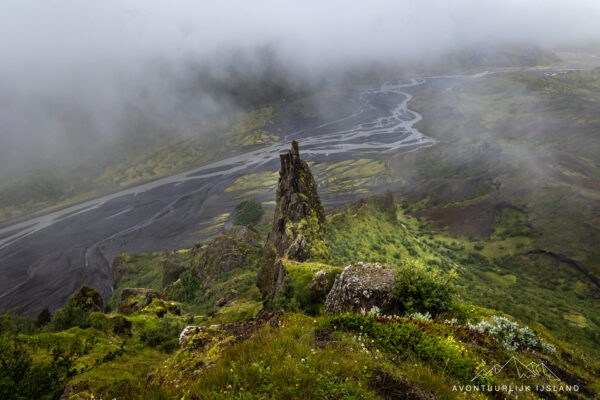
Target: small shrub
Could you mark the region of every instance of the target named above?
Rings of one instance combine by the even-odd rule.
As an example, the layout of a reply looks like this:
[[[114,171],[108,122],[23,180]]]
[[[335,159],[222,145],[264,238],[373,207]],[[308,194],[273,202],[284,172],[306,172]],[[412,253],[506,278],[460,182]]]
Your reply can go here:
[[[419,359],[436,369],[441,370],[462,382],[470,382],[477,373],[479,368],[477,357],[462,343],[454,338],[447,326],[438,325],[426,320],[412,320],[404,318],[393,318],[371,314],[367,315],[353,314],[344,314],[332,318],[328,324],[338,330],[349,331],[365,338],[369,345],[389,354],[400,355],[411,352]],[[440,330],[448,332],[446,336],[440,337]],[[485,378],[480,378],[478,384],[487,383]],[[432,329],[434,333],[429,333],[427,329]]]
[[[434,316],[446,311],[454,301],[457,294],[457,290],[453,282],[458,275],[452,269],[448,275],[442,274],[439,270],[435,270],[420,263],[413,263],[405,266],[398,271],[395,284],[392,293],[392,297],[399,303],[399,307],[401,311],[409,313],[428,313]]]
[[[156,327],[144,330],[140,336],[141,341],[152,347],[154,347],[162,351],[169,352],[173,351],[179,346],[178,337],[184,327],[182,322],[177,318],[167,314],[159,322]]]
[[[306,274],[290,274],[286,277],[283,288],[273,300],[272,308],[284,310],[288,312],[303,313],[310,315],[315,315],[319,313],[323,306],[322,302],[315,293],[309,289],[310,281],[314,273],[310,272]]]
[[[493,316],[491,322],[483,321],[477,324],[467,324],[468,327],[477,331],[487,333],[494,337],[506,349],[512,351],[525,348],[543,350],[551,352],[555,352],[554,346],[546,343],[537,337],[535,333],[528,327],[522,327],[504,317]]]
[[[201,297],[202,293],[202,286],[200,281],[197,277],[192,269],[188,269],[180,276],[179,281],[177,285],[173,286],[173,290],[170,296],[174,301],[185,303],[192,303],[196,298]]]
[[[75,343],[68,349],[57,347],[50,349],[50,359],[42,361],[37,361],[31,356],[31,351],[24,342],[14,336],[8,335],[0,335],[0,364],[1,368],[0,379],[0,398],[20,400],[33,399],[57,399],[63,391],[65,384],[74,376],[81,372],[74,367],[78,359],[89,351],[89,347],[80,343]]]
[[[78,306],[73,302],[69,302],[66,306],[58,310],[46,327],[47,330],[54,332],[63,331],[77,326],[83,329],[90,327],[93,322],[89,312]]]
[[[244,200],[236,207],[233,222],[234,225],[241,225],[246,226],[253,223],[255,224],[258,223],[265,211],[262,207],[261,203],[255,200],[251,199],[252,200]]]
[[[0,315],[0,335],[15,335],[19,333],[23,333],[30,334],[36,331],[35,322],[32,318],[18,314],[9,311],[4,314]]]

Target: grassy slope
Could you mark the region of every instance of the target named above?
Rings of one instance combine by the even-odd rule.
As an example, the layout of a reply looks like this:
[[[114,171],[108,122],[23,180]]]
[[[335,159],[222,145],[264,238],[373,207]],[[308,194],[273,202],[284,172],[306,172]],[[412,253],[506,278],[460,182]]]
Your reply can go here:
[[[419,205],[405,201],[401,208],[391,209],[379,198],[360,202],[339,210],[329,217],[327,239],[334,265],[341,266],[361,260],[383,262],[398,267],[413,263],[424,263],[443,270],[459,269],[463,303],[430,323],[407,320],[389,321],[359,316],[323,316],[320,307],[310,307],[316,316],[287,312],[276,327],[265,325],[243,341],[219,331],[199,348],[171,351],[143,339],[148,332],[165,332],[169,344],[186,324],[210,325],[216,323],[242,321],[257,314],[260,304],[254,281],[256,272],[255,262],[215,278],[212,294],[206,298],[203,291],[197,292],[191,302],[183,305],[183,316],[156,317],[151,308],[128,317],[133,323],[132,336],[113,333],[106,317],[96,313],[89,329],[72,328],[64,332],[21,335],[37,359],[49,357],[48,349],[58,343],[65,345],[91,339],[91,348],[76,364],[82,371],[72,381],[86,383],[89,387],[74,398],[87,399],[92,395],[103,398],[185,399],[244,398],[378,398],[409,393],[417,397],[464,398],[463,394],[452,391],[453,386],[468,383],[475,372],[516,355],[523,362],[543,362],[560,372],[571,383],[578,379],[588,398],[600,392],[597,329],[598,304],[585,293],[584,279],[565,267],[557,278],[557,266],[513,255],[532,243],[532,230],[521,211],[509,210],[496,218],[494,232],[488,241],[452,236],[409,215]],[[490,339],[443,321],[450,319],[476,322],[492,315],[513,315],[533,328],[537,335],[558,349],[556,353],[536,350],[507,351]],[[161,290],[162,263],[166,258],[184,264],[189,261],[189,250],[173,253],[152,253],[128,256],[125,263],[129,268],[115,289],[114,305],[123,286],[146,286]],[[295,286],[296,312],[301,311],[311,274],[320,269],[341,270],[316,263],[287,263]],[[488,382],[498,384],[518,384],[527,382],[510,372]],[[214,304],[232,289],[238,290],[239,297],[221,309]],[[544,284],[550,269],[562,285]],[[264,239],[267,225],[259,227]],[[149,381],[146,376],[150,371],[155,374]],[[487,397],[470,394],[466,397]]]
[[[411,217],[401,210],[396,217],[383,213],[372,207],[368,206],[356,210],[352,208],[331,218],[327,237],[329,246],[336,265],[344,265],[361,260],[367,262],[383,262],[395,265],[421,260],[448,270],[458,265],[463,299],[478,305],[502,311],[530,324],[538,324],[562,339],[578,344],[599,356],[600,342],[600,307],[596,299],[590,296],[591,285],[586,277],[568,265],[553,263],[543,256],[522,256],[523,251],[532,246],[531,230],[519,217],[502,215],[495,220],[495,233],[487,240],[453,236],[441,230],[431,228],[427,223]]]
[[[442,95],[426,92],[419,94],[411,104],[426,115],[420,128],[426,133],[440,140],[440,145],[412,159],[395,159],[395,168],[415,167],[414,181],[423,181],[434,178],[446,178],[452,180],[459,178],[473,179],[475,186],[482,186],[494,181],[496,191],[489,196],[495,201],[507,201],[524,209],[531,224],[540,235],[534,240],[535,246],[567,255],[581,262],[598,275],[600,233],[598,219],[600,208],[600,145],[593,134],[600,128],[600,120],[596,111],[600,96],[600,71],[570,73],[551,77],[536,77],[513,75],[475,80]],[[483,146],[493,149],[494,153],[481,150]],[[434,206],[445,205],[443,200],[439,200]]]
[[[398,342],[391,350],[383,340],[395,332],[371,319],[339,319],[287,313],[280,327],[264,327],[248,340],[235,343],[223,336],[201,351],[163,352],[142,342],[139,335],[158,326],[160,319],[145,312],[132,317],[133,337],[112,334],[101,321],[89,329],[73,328],[65,332],[24,335],[36,357],[46,357],[45,342],[69,343],[91,337],[98,341],[81,363],[98,365],[74,379],[90,382],[90,390],[78,398],[89,398],[91,392],[106,398],[246,398],[299,398],[339,397],[372,398],[384,395],[378,388],[385,387],[435,394],[441,398],[466,397],[451,391],[451,386],[465,380],[463,372],[478,366],[475,362],[500,362],[515,353],[524,360],[546,361],[585,380],[586,397],[594,397],[600,392],[598,352],[599,307],[589,280],[566,264],[553,262],[544,256],[523,256],[525,250],[542,247],[563,252],[587,263],[595,257],[594,248],[578,240],[587,232],[572,223],[596,216],[590,197],[595,193],[582,190],[581,181],[565,181],[564,175],[597,176],[596,153],[570,149],[560,134],[568,122],[559,121],[549,134],[547,152],[564,151],[577,159],[555,157],[535,169],[508,168],[506,159],[481,157],[481,143],[487,141],[515,159],[510,150],[525,148],[537,154],[535,124],[529,126],[529,136],[505,135],[527,121],[526,111],[547,107],[553,116],[563,102],[552,103],[553,89],[546,95],[531,82],[502,77],[465,90],[455,97],[440,99],[433,111],[440,111],[422,127],[427,133],[436,132],[443,146],[395,158],[376,172],[380,178],[406,181],[408,186],[442,177],[458,184],[468,180],[467,191],[451,197],[434,185],[428,196],[408,192],[401,207],[396,213],[385,212],[369,201],[340,210],[330,217],[327,237],[334,265],[342,266],[358,260],[384,262],[397,266],[418,261],[447,270],[458,265],[463,301],[490,308],[460,307],[432,324],[402,322],[399,329],[413,330],[428,347],[415,347],[413,342]],[[474,321],[490,315],[510,314],[530,325],[541,337],[558,348],[556,355],[527,350],[514,353],[496,349],[492,343],[482,345],[449,330],[442,319],[457,317]],[[473,200],[511,200],[522,209],[503,209],[493,220],[491,236],[478,239],[440,228],[426,220],[410,216],[415,211],[469,203]],[[256,266],[249,266],[216,280],[219,294],[237,288],[242,294],[230,307],[214,308],[215,295],[206,305],[183,305],[194,316],[173,317],[179,328],[188,323],[203,324],[238,320],[256,314],[259,304],[253,282]],[[159,289],[163,254],[132,255],[129,261],[138,272],[125,277],[120,286],[147,286]],[[378,161],[361,162],[349,169],[347,165],[313,166],[317,173],[340,172],[335,177],[354,190],[361,190],[362,178]],[[544,192],[518,191],[547,168],[560,171],[561,175],[545,174]],[[507,84],[538,93],[529,99],[521,94],[510,101],[492,92],[506,90]],[[454,363],[465,347],[473,364]],[[523,101],[520,118],[509,112],[514,101]],[[585,77],[582,84],[586,96],[593,96],[595,88]],[[448,354],[456,368],[440,365],[439,354]],[[595,127],[592,114],[587,120],[584,108],[580,125]],[[358,325],[370,328],[370,339],[364,339]],[[577,77],[561,76],[567,86],[575,84]],[[146,385],[146,374],[153,370],[157,379]],[[426,103],[428,92],[415,99],[417,105]],[[585,130],[574,132],[586,144]],[[478,121],[474,127],[457,115],[468,115],[467,121]],[[518,377],[508,376],[506,383],[519,383]],[[556,219],[556,209],[565,214],[565,219]],[[520,122],[513,127],[507,120],[512,117]],[[198,374],[185,366],[198,365]],[[503,176],[501,186],[492,178]]]

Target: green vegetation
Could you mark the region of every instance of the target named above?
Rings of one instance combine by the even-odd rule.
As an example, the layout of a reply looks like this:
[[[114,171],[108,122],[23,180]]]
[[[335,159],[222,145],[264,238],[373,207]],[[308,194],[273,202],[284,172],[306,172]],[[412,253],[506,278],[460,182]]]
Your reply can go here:
[[[178,336],[185,325],[181,320],[169,314],[162,317],[156,326],[150,328],[143,331],[140,336],[141,341],[151,347],[157,348],[159,350],[169,352],[175,350],[178,346]]]
[[[236,258],[240,252],[205,252],[209,244],[182,251],[119,256],[114,264],[115,292],[109,304],[116,310],[125,286],[155,289],[161,297],[125,316],[115,311],[106,315],[71,301],[43,327],[36,327],[33,321],[8,314],[0,318],[0,361],[7,372],[0,377],[0,398],[56,398],[67,384],[76,384],[72,398],[165,399],[294,398],[494,398],[496,394],[452,391],[453,386],[467,384],[522,385],[532,382],[513,370],[495,375],[493,367],[515,357],[523,364],[550,368],[566,384],[581,386],[579,394],[556,394],[556,398],[596,398],[600,392],[600,306],[597,300],[598,288],[589,275],[597,276],[597,213],[598,145],[588,135],[599,127],[596,104],[600,97],[597,72],[575,72],[554,77],[504,76],[471,80],[431,101],[428,89],[416,95],[415,104],[426,117],[420,128],[442,144],[420,152],[395,155],[388,159],[362,159],[312,166],[318,180],[331,191],[360,194],[385,183],[407,184],[399,195],[367,198],[331,212],[324,237],[314,236],[312,216],[293,227],[316,246],[315,260],[301,263],[283,259],[286,273],[282,289],[271,303],[285,314],[262,312],[261,296],[255,284],[261,244],[232,268],[217,268],[216,257],[196,271],[193,259],[200,254]],[[375,307],[360,314],[325,315],[323,300],[344,266],[360,261],[388,264],[397,276],[392,295],[401,310],[397,316],[381,315]],[[241,198],[273,189],[277,176],[270,172],[239,177],[228,190]],[[258,122],[235,122],[243,147],[272,140]],[[259,203],[245,200],[236,210],[235,223],[256,223],[262,215]],[[186,267],[176,281],[162,288],[162,270],[166,260]],[[180,346],[178,336],[187,324],[203,327]],[[219,230],[229,216],[225,213],[198,229]],[[290,107],[302,110],[306,118],[316,118],[316,110],[297,100]],[[531,116],[540,109],[554,125],[541,124]],[[269,226],[258,226],[256,235],[263,243]],[[272,108],[252,114],[272,120]],[[544,373],[533,382],[553,383]],[[519,393],[520,398],[539,398],[541,394]],[[320,242],[328,253],[318,251]]]
[[[78,342],[71,343],[70,348],[66,349],[58,346],[52,347],[48,350],[49,354],[46,360],[34,362],[34,352],[21,337],[7,336],[4,332],[0,338],[0,364],[2,371],[0,379],[0,398],[7,399],[25,400],[32,399],[56,399],[62,394],[66,382],[79,372],[74,365],[78,359],[88,351],[88,347],[80,346]]]
[[[277,294],[273,300],[273,308],[280,309],[290,312],[301,313],[309,315],[317,315],[323,312],[324,304],[323,306],[322,290],[311,289],[311,283],[316,273],[321,272],[326,273],[326,284],[324,290],[326,294],[331,288],[337,275],[343,270],[339,267],[333,267],[325,264],[312,262],[299,263],[287,260],[284,263],[288,275],[286,276],[283,289]]]
[[[272,303],[288,312],[267,323],[254,322],[261,305],[256,283],[257,258],[231,271],[219,273],[205,288],[190,267],[165,289],[160,286],[161,267],[166,259],[189,265],[191,251],[118,256],[123,273],[115,289],[115,299],[125,285],[146,283],[166,298],[182,302],[183,315],[155,312],[160,300],[126,317],[76,309],[74,302],[56,313],[49,325],[39,330],[31,320],[5,315],[0,320],[8,355],[6,338],[22,343],[34,369],[52,369],[52,348],[63,348],[72,361],[71,374],[55,375],[56,394],[68,383],[78,383],[73,388],[73,398],[168,399],[289,398],[380,398],[402,393],[426,399],[433,394],[441,398],[465,398],[464,394],[453,391],[454,385],[469,384],[476,375],[477,382],[502,385],[527,383],[513,371],[496,377],[486,373],[491,366],[515,356],[523,363],[547,363],[553,371],[566,371],[581,380],[586,396],[600,390],[600,383],[593,373],[600,365],[592,356],[593,339],[583,340],[580,314],[569,313],[563,317],[576,322],[565,329],[539,325],[545,314],[540,309],[529,326],[503,313],[532,312],[519,303],[497,301],[488,305],[501,311],[472,306],[468,302],[483,303],[481,295],[506,296],[515,288],[537,291],[542,298],[555,290],[535,288],[519,268],[496,269],[495,258],[505,266],[510,253],[519,246],[515,239],[530,241],[531,236],[516,228],[501,236],[502,226],[522,226],[521,217],[495,220],[498,227],[490,240],[480,240],[449,236],[444,231],[436,230],[376,197],[345,208],[329,218],[327,243],[331,251],[332,263],[284,261],[287,273],[283,289]],[[384,316],[374,309],[367,314],[323,315],[323,292],[313,285],[314,276],[324,273],[325,294],[346,263],[353,259],[390,263],[398,274],[394,294],[405,310],[405,316]],[[185,325],[207,325],[222,324],[192,336],[187,345],[180,346],[177,338]],[[590,303],[581,287],[565,283],[564,301]],[[564,343],[563,331],[577,337],[578,345]],[[454,281],[462,286],[462,299],[455,296]],[[18,375],[25,383],[37,379],[32,375]],[[563,303],[571,310],[580,310],[571,304]],[[66,344],[79,343],[72,351]],[[465,396],[485,399],[484,394]]]
[[[354,205],[332,216],[328,222],[327,241],[333,260],[332,265],[347,265],[355,261],[386,263],[399,268],[405,265],[424,265],[449,273],[453,268],[459,273],[455,282],[460,290],[460,297],[464,301],[502,311],[530,324],[539,324],[563,340],[571,341],[596,354],[599,348],[600,340],[597,330],[600,325],[600,307],[590,293],[594,285],[580,272],[568,265],[543,255],[528,255],[524,253],[535,247],[528,227],[515,229],[508,238],[494,233],[488,240],[456,236],[428,225],[426,220],[421,221],[406,214],[406,208],[399,208],[395,215],[380,210],[375,201],[371,200]],[[564,316],[573,314],[585,318],[586,324],[573,323],[573,317]],[[496,232],[505,231],[501,226],[496,226]],[[523,228],[528,235],[523,236]]]
[[[163,264],[167,261],[182,265],[189,264],[191,257],[191,251],[188,249],[182,251],[149,253],[129,255],[122,253],[113,261],[114,292],[109,304],[111,308],[116,309],[121,299],[121,293],[123,289],[127,287],[134,288],[145,288],[160,291],[162,288],[162,272]]]
[[[447,277],[442,275],[437,269],[433,270],[429,267],[421,263],[415,262],[411,262],[398,270],[396,274],[396,281],[391,295],[401,306],[402,313],[427,313],[435,316],[445,311],[453,304],[457,291],[453,281],[458,277],[454,270],[450,271]]]
[[[235,214],[233,220],[233,225],[239,225],[246,226],[250,224],[257,224],[265,212],[262,207],[261,203],[255,200],[244,200],[237,206],[235,210]]]

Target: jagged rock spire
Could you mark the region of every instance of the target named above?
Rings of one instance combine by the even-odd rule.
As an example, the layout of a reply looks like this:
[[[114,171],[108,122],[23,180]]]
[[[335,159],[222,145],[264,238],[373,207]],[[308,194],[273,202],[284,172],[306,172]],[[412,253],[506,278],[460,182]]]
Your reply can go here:
[[[293,140],[291,149],[286,153],[280,155],[281,166],[277,192],[277,202],[273,223],[264,248],[260,269],[257,278],[257,283],[267,307],[270,301],[282,286],[286,272],[280,258],[286,258],[301,261],[313,260],[328,261],[330,257],[324,238],[326,218],[322,204],[317,192],[317,186],[307,163],[300,158],[298,143]]]

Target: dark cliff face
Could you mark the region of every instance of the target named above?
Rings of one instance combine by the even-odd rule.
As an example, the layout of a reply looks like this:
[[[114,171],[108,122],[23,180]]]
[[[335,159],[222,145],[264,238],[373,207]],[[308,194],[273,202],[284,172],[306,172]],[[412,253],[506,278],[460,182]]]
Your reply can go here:
[[[314,260],[327,262],[330,257],[324,238],[326,220],[324,210],[317,192],[317,186],[307,163],[300,158],[298,144],[293,140],[291,149],[286,153],[280,155],[281,165],[277,194],[277,203],[272,226],[265,245],[260,267],[257,278],[257,283],[266,306],[282,286],[286,273],[281,258],[285,258],[300,261]]]

